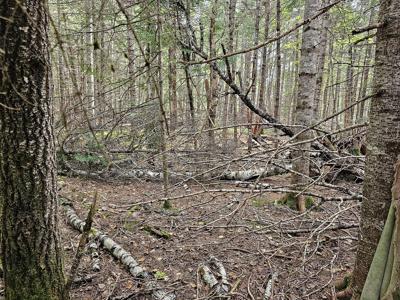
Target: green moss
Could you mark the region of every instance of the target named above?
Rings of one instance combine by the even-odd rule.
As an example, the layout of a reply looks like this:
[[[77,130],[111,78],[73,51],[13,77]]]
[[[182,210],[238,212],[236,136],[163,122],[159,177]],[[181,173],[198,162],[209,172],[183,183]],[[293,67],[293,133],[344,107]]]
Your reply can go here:
[[[145,225],[142,229],[150,234],[160,238],[169,239],[172,237],[172,233],[166,231],[162,229],[157,227],[153,227],[148,225]]]
[[[352,154],[356,156],[360,156],[361,154],[360,149],[358,148],[353,148],[351,151]]]
[[[158,280],[166,280],[167,278],[167,276],[165,272],[157,270],[153,270],[154,274],[154,277]]]
[[[284,197],[279,200],[278,200],[274,203],[277,205],[284,205],[290,208],[290,209],[297,210],[297,200],[294,194],[292,193],[287,193]],[[308,195],[305,199],[305,201],[306,209],[307,209],[311,208],[314,204],[314,200],[313,197],[309,196]]]
[[[123,225],[123,228],[131,232],[133,232],[135,227],[139,224],[139,221],[133,220],[129,221],[125,221]]]
[[[292,193],[286,193],[285,196],[275,202],[276,205],[283,205],[289,207],[290,209],[297,210],[297,203],[296,199]]]
[[[270,201],[268,199],[264,198],[254,198],[252,201],[252,205],[255,207],[265,207]]]
[[[351,280],[351,274],[348,274],[344,276],[344,278],[335,284],[335,287],[337,291],[341,291],[344,290],[350,286]]]
[[[305,199],[306,203],[306,207],[307,209],[311,208],[314,204],[315,203],[313,197],[309,196],[308,195]]]
[[[172,205],[170,201],[166,200],[165,200],[163,204],[163,209],[168,210],[172,209]]]

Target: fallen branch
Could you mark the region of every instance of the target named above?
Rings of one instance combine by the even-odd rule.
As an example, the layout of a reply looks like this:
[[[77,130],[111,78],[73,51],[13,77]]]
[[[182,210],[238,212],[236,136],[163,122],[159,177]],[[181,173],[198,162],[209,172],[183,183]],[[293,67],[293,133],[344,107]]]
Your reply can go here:
[[[273,297],[273,289],[274,283],[276,279],[277,275],[274,273],[270,276],[269,277],[265,290],[263,300],[271,300]]]
[[[155,278],[142,267],[138,263],[131,254],[124,249],[104,233],[99,230],[92,228],[90,232],[93,237],[98,240],[101,245],[115,258],[129,270],[130,274],[137,278],[141,278],[145,280],[146,288],[152,290],[152,297],[156,300],[175,300],[176,298],[175,293],[166,291],[160,287]],[[64,205],[68,222],[74,229],[84,232],[85,222],[80,219],[71,205]]]
[[[95,213],[98,196],[97,191],[94,196],[94,199],[90,209],[83,227],[82,234],[80,238],[78,246],[71,266],[69,278],[67,280],[65,288],[65,293],[68,294],[77,272],[81,259],[83,255],[85,246],[87,243],[90,231],[92,227],[93,220]]]
[[[384,23],[375,23],[377,24],[373,24],[363,27],[354,29],[352,32],[352,35],[355,35],[360,34],[364,32],[379,28],[384,26]]]

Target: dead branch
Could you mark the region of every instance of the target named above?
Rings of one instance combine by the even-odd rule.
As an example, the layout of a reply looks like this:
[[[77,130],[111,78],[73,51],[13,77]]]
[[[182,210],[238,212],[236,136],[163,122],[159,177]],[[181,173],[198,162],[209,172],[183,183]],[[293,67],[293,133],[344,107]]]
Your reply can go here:
[[[92,227],[91,234],[110,254],[124,265],[134,277],[141,278],[145,280],[146,289],[147,288],[152,290],[152,297],[157,300],[175,300],[177,296],[172,292],[168,292],[161,288],[155,278],[143,268],[139,264],[130,253],[129,253],[104,233]],[[86,223],[80,219],[71,205],[64,205],[68,222],[74,229],[84,232],[84,230]]]
[[[66,294],[68,294],[72,284],[74,281],[81,259],[83,255],[85,246],[87,243],[90,231],[92,227],[93,219],[95,214],[98,195],[95,191],[94,199],[89,211],[83,227],[82,234],[80,238],[79,243],[75,255],[74,259],[73,259],[69,277],[66,283],[65,288]]]
[[[352,31],[352,35],[355,35],[360,34],[364,32],[379,28],[384,26],[385,23],[376,23],[363,27],[357,28]]]

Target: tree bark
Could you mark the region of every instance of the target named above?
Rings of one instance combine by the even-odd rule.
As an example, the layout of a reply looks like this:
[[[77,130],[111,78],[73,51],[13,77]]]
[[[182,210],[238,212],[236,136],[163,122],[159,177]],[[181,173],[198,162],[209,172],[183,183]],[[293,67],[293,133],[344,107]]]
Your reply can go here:
[[[29,1],[1,0],[0,5],[0,34],[1,38],[0,47],[4,53],[0,53],[0,80],[1,84],[0,93],[0,199],[3,206],[2,219],[2,262],[4,270],[5,294],[7,299],[69,299],[64,290],[64,277],[62,269],[62,258],[58,232],[57,233],[58,217],[55,156],[55,148],[53,132],[53,115],[51,99],[51,85],[47,28],[48,24],[47,11],[44,1]]]
[[[367,137],[367,149],[366,172],[363,191],[364,198],[361,211],[361,229],[358,248],[353,276],[353,299],[359,299],[383,226],[391,203],[391,187],[393,183],[394,173],[393,167],[400,152],[400,103],[398,98],[400,94],[400,75],[398,65],[400,58],[400,6],[398,1],[380,0],[379,22],[386,25],[377,29],[377,37],[375,61],[374,92],[378,94],[371,101],[370,125]]]
[[[295,124],[306,126],[310,126],[313,121],[314,112],[313,108],[314,102],[314,95],[316,88],[316,83],[318,59],[318,49],[317,45],[319,41],[319,36],[320,32],[318,27],[321,23],[315,20],[303,28],[301,52],[299,71],[297,102],[295,114]],[[302,145],[302,150],[294,151],[293,168],[295,172],[292,176],[292,184],[304,184],[308,181],[300,174],[308,175],[310,166],[309,157],[310,143]],[[305,3],[304,20],[315,14],[319,8],[319,0],[307,0]],[[303,195],[297,196],[297,206],[300,212],[305,210],[305,199]],[[306,131],[298,136],[295,140],[298,142],[310,139],[312,136],[310,131]]]
[[[347,67],[346,80],[346,91],[344,101],[344,107],[349,107],[353,100],[353,72],[354,56],[354,52],[353,45],[349,45],[348,53],[349,59],[349,63]],[[348,127],[352,125],[353,115],[352,117],[353,111],[352,109],[349,109],[345,111],[344,122],[344,127]]]
[[[169,47],[168,52],[169,73],[168,77],[169,87],[169,94],[170,116],[170,126],[171,132],[175,131],[177,127],[178,118],[177,117],[178,115],[177,110],[178,112],[177,97],[177,79],[176,56],[176,49],[174,45]]]
[[[212,151],[216,148],[215,138],[215,131],[211,129],[215,128],[216,116],[216,112],[218,96],[217,83],[217,74],[210,65],[209,87],[207,93],[207,122],[209,131],[208,132],[208,145]],[[216,20],[218,0],[213,0],[211,8],[210,22],[209,35],[209,53],[210,57],[214,57],[216,54],[215,36],[216,28]]]
[[[320,18],[319,22],[321,22],[321,29],[320,40],[318,44],[318,52],[319,50],[318,59],[318,69],[316,83],[316,88],[314,98],[314,115],[315,119],[319,119],[320,113],[320,104],[323,79],[325,63],[326,50],[327,46],[328,33],[329,21],[329,11]],[[326,1],[323,1],[323,5],[326,6]]]
[[[235,25],[236,7],[236,0],[229,0],[228,15],[228,34],[227,49],[228,53],[233,52],[234,46],[234,39],[236,24]],[[229,94],[229,87],[226,87],[226,93],[224,105],[223,116],[223,126],[226,127],[228,124],[229,107],[231,103],[233,109],[233,113],[235,113],[236,103],[234,103],[235,99],[235,95]],[[228,129],[229,128],[224,128],[222,133],[223,147],[224,151],[228,151],[228,142],[227,144],[228,136]],[[235,81],[235,65],[234,61],[231,65],[231,75]],[[237,137],[237,127],[234,127],[234,148],[237,146],[237,141],[235,137]]]
[[[275,119],[279,119],[280,102],[280,97],[281,75],[281,43],[280,38],[278,41],[277,39],[276,50],[276,80],[274,102],[274,117]],[[281,7],[280,0],[276,0],[276,35],[278,36],[280,35],[281,19]]]
[[[267,75],[268,55],[267,51],[268,47],[266,45],[262,50],[262,61],[260,73],[260,84],[258,100],[258,105],[261,109],[266,110],[266,104],[265,97],[266,91]],[[264,35],[264,40],[268,39],[269,32],[270,12],[270,0],[264,0],[264,12],[265,16]],[[256,130],[254,130],[255,134],[254,134],[256,138],[261,134],[262,130],[262,126],[256,126]],[[262,123],[262,118],[258,118],[258,123]]]
[[[258,61],[258,50],[252,52],[252,59],[251,76],[250,81],[251,79],[250,95],[251,99],[256,99],[257,83],[256,84],[257,79]],[[256,0],[255,9],[255,20],[253,40],[253,45],[257,45],[259,41],[260,9],[261,0]],[[249,154],[252,150],[253,136],[252,128],[253,118],[253,112],[247,109],[248,135],[248,150]]]

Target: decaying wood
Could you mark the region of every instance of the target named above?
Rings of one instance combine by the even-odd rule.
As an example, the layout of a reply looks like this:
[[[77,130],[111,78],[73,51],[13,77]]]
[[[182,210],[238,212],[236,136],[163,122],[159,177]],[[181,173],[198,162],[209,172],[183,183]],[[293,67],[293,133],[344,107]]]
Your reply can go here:
[[[230,284],[227,279],[227,274],[225,269],[222,263],[215,256],[211,256],[208,264],[205,264],[200,267],[200,272],[204,281],[209,287],[217,296],[221,297],[225,295],[229,292],[230,288]]]
[[[176,182],[180,180],[185,180],[194,176],[198,179],[208,180],[212,179],[229,180],[237,180],[244,181],[257,178],[260,178],[278,175],[286,173],[290,170],[291,166],[290,164],[281,165],[269,165],[264,168],[258,168],[247,170],[229,171],[220,171],[206,172],[200,176],[196,175],[195,173],[189,172],[180,173],[169,171],[169,180]],[[163,179],[163,171],[156,171],[148,169],[132,169],[112,168],[101,171],[92,171],[80,170],[73,167],[66,161],[64,165],[72,175],[93,178],[107,178],[109,177],[123,179],[142,179],[154,181],[158,181]]]
[[[288,172],[287,170],[291,168],[291,166],[286,164],[283,168],[278,166],[270,165],[268,167],[241,171],[238,171],[226,172],[219,176],[218,178],[224,180],[236,180],[245,181],[247,180],[259,178],[273,176],[283,174]]]
[[[130,274],[135,277],[144,279],[146,288],[151,289],[153,299],[158,300],[175,300],[177,296],[172,292],[168,292],[161,288],[155,278],[142,267],[139,264],[131,254],[122,248],[122,247],[101,231],[93,228],[91,230],[91,235],[115,258],[128,269]],[[68,222],[74,229],[84,232],[85,222],[80,219],[71,205],[64,205]]]
[[[88,246],[89,252],[92,260],[91,267],[93,271],[97,272],[101,270],[99,255],[98,250],[98,246],[96,242],[91,242]]]
[[[268,300],[272,299],[273,295],[273,291],[274,283],[276,280],[277,275],[274,272],[269,278],[267,282],[267,284],[265,290],[263,300]]]

